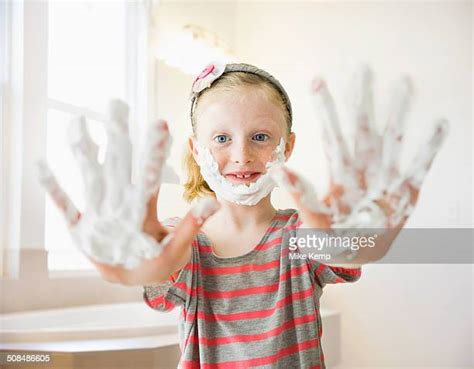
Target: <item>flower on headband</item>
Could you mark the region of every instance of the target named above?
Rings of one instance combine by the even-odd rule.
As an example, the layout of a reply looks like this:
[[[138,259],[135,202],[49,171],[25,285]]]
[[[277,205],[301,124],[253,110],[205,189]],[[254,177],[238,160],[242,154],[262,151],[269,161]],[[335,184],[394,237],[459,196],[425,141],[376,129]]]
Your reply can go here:
[[[225,64],[215,62],[210,64],[198,75],[193,83],[192,88],[192,96],[197,94],[206,88],[210,87],[213,81],[214,81],[218,78],[224,73],[225,69]]]

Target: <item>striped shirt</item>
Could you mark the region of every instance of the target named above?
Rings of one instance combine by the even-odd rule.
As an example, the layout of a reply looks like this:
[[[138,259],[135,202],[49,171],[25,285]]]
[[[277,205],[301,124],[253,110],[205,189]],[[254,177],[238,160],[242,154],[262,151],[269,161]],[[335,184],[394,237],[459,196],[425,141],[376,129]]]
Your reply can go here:
[[[302,223],[297,211],[293,209],[278,210],[265,234],[255,248],[244,255],[233,257],[220,257],[214,254],[209,240],[204,233],[199,233],[192,242],[192,257],[185,267],[165,282],[150,286],[144,286],[143,300],[152,308],[161,311],[167,311],[180,306],[181,316],[179,327],[181,356],[178,369],[199,368],[314,368],[325,369],[324,357],[320,342],[322,331],[319,300],[324,286],[329,283],[353,282],[360,278],[361,270],[329,266],[308,258],[300,259],[289,257],[289,237],[296,237],[296,230]],[[174,226],[180,218],[171,218],[163,225]]]

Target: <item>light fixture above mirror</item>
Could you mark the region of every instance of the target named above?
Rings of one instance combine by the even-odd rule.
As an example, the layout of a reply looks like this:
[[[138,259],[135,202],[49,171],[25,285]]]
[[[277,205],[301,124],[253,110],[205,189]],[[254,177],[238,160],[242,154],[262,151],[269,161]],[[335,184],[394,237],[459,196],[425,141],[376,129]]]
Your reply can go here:
[[[195,75],[205,67],[210,61],[216,61],[224,63],[228,63],[237,60],[233,52],[224,40],[215,33],[200,26],[192,24],[187,24],[177,33],[164,39],[160,39],[156,48],[155,56],[159,60],[186,73]]]

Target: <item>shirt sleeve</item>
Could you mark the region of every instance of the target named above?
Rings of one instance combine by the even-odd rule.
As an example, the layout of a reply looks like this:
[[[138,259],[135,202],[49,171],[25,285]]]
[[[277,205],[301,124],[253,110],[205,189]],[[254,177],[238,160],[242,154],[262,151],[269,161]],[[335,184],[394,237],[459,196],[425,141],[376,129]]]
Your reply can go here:
[[[309,270],[314,283],[316,283],[322,288],[328,284],[349,283],[359,280],[361,276],[361,268],[349,268],[332,266],[324,264],[317,260],[309,258],[306,258]],[[292,228],[296,230],[302,225],[302,221],[297,212],[295,212],[292,222],[294,224]]]
[[[361,276],[361,268],[352,268],[338,267],[327,265],[317,261],[311,260],[306,260],[308,261],[311,274],[314,278],[316,283],[322,288],[327,284],[348,283],[357,281]]]
[[[171,275],[167,281],[161,283],[143,286],[143,298],[145,303],[152,309],[165,312],[170,311],[177,306],[185,305],[191,294],[192,279],[194,266],[196,265],[197,254],[194,245],[195,241],[193,241],[191,258],[185,266],[180,270]],[[169,227],[175,227],[178,222],[182,219],[175,217],[166,219],[162,223],[163,225]]]

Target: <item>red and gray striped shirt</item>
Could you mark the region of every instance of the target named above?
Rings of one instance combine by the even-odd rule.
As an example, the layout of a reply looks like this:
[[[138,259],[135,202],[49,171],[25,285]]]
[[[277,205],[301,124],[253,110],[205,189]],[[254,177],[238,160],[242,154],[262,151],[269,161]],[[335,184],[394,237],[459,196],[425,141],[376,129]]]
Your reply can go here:
[[[204,233],[199,233],[192,242],[192,257],[184,268],[166,282],[151,286],[144,286],[144,300],[151,308],[161,311],[168,311],[176,307],[181,307],[181,320],[179,325],[181,357],[178,368],[279,368],[325,368],[321,340],[322,330],[319,300],[324,286],[329,283],[353,282],[360,278],[361,269],[350,269],[338,267],[331,267],[309,258],[301,259],[289,257],[289,237],[296,237],[296,230],[302,223],[295,209],[278,210],[265,234],[255,248],[244,255],[233,257],[219,257],[213,253],[209,240]],[[163,225],[174,226],[180,218],[169,218]]]

